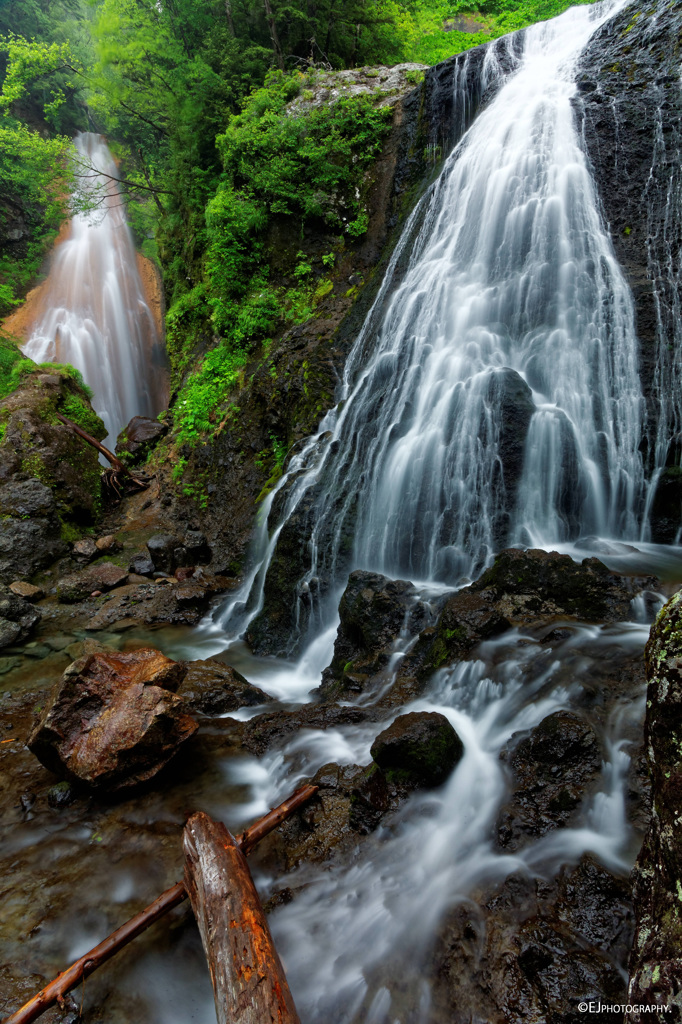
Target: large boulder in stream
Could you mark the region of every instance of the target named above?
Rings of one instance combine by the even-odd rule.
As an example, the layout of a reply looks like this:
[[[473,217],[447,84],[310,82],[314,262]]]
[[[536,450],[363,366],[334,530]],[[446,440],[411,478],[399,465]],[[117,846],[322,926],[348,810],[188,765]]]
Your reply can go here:
[[[603,623],[627,620],[631,615],[631,602],[640,591],[657,586],[654,578],[625,577],[611,571],[598,558],[586,558],[579,564],[567,555],[539,550],[521,550],[513,548],[500,553],[491,567],[471,586],[460,591],[448,600],[434,629],[423,633],[414,653],[419,672],[423,674],[466,657],[478,643],[500,633],[511,626],[523,626],[564,619]]]
[[[122,790],[150,779],[164,767],[182,745],[197,730],[197,723],[188,715],[185,701],[174,693],[186,673],[185,667],[149,647],[130,652],[98,651],[73,662],[55,686],[36,726],[26,744],[46,768],[70,781],[84,784],[93,789],[111,792]]]
[[[230,666],[216,659],[208,659],[186,663],[186,674],[178,690],[178,695],[184,699],[192,710],[207,715],[219,715],[236,710],[241,707],[253,707],[272,702],[273,698],[260,688],[249,683],[240,673]]]
[[[419,786],[433,787],[443,783],[463,756],[464,750],[462,742],[454,728],[444,715],[433,712],[412,712],[400,716],[386,729],[376,737],[370,752],[375,763],[389,775]]]
[[[651,822],[634,870],[636,922],[636,932],[631,956],[629,1002],[636,1005],[657,1003],[672,1008],[665,1015],[665,1020],[682,1021],[682,991],[679,984],[682,973],[682,842],[679,825],[682,800],[682,592],[678,592],[663,608],[652,628],[645,655],[648,682],[645,739],[652,786],[652,813]],[[653,1014],[634,1012],[626,1017],[631,1022],[647,1022],[653,1019]]]

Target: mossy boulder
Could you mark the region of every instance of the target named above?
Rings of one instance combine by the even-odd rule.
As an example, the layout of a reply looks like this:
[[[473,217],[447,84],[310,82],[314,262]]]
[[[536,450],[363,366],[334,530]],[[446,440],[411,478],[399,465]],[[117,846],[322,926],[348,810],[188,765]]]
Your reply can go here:
[[[106,428],[92,409],[87,391],[74,370],[58,367],[48,374],[37,367],[32,371],[29,366],[18,378],[19,387],[0,401],[0,483],[3,493],[2,529],[0,533],[0,579],[9,581],[19,576],[26,576],[47,565],[66,551],[62,540],[95,523],[100,511],[100,466],[97,452],[57,418],[59,412],[99,439],[106,435]]]
[[[394,776],[403,782],[426,787],[437,786],[444,783],[464,754],[463,744],[450,722],[441,714],[434,712],[413,712],[400,716],[375,739],[370,752],[374,761],[389,777]]]

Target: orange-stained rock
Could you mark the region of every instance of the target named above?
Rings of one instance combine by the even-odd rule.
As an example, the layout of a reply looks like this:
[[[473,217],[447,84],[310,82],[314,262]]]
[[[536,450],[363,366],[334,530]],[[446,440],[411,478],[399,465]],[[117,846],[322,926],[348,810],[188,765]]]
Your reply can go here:
[[[40,721],[28,739],[28,747],[48,769],[72,781],[84,783],[95,789],[117,791],[152,778],[197,729],[197,724],[187,712],[185,701],[173,693],[184,677],[186,668],[150,647],[126,653],[111,651],[95,652],[72,663],[54,688]]]

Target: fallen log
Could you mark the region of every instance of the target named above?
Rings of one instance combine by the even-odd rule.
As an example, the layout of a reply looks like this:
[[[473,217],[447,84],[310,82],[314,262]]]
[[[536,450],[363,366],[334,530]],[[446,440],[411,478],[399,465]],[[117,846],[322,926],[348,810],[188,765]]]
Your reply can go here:
[[[262,906],[243,853],[225,826],[201,812],[193,815],[186,824],[184,834],[185,868],[185,886],[199,927],[213,985],[217,1024],[300,1024],[282,965],[273,942]]]
[[[178,882],[159,896],[155,901],[120,927],[54,979],[23,1006],[4,1020],[1,1024],[30,1024],[52,1006],[60,1001],[84,979],[131,941],[172,909],[187,899],[188,894],[183,882]],[[317,786],[305,785],[297,790],[285,801],[258,820],[235,841],[240,847],[243,842],[246,852],[274,829],[288,816],[310,799],[317,791]]]

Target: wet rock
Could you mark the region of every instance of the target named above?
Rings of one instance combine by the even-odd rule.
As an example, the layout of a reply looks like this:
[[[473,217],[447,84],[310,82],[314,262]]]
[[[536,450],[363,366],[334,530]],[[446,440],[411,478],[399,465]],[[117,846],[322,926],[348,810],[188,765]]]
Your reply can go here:
[[[501,884],[475,894],[475,901],[464,902],[449,913],[436,941],[430,973],[434,980],[432,992],[432,1019],[453,1024],[469,1024],[473,1019],[498,1024],[539,1020],[548,1024],[574,1024],[585,1015],[577,1010],[580,1001],[623,1004],[627,1001],[623,969],[632,933],[632,910],[628,879],[614,875],[587,854],[576,867],[562,868],[558,878],[547,881],[520,874],[511,875]],[[596,1016],[606,1024],[617,1024],[623,1014],[603,1012]]]
[[[651,507],[652,537],[656,543],[673,544],[678,542],[678,536],[682,527],[682,466],[672,466],[663,470],[659,477]]]
[[[96,591],[106,592],[125,583],[128,575],[127,571],[111,562],[102,562],[94,565],[87,569],[62,578],[57,582],[57,596],[59,601],[63,603],[75,603],[81,601]]]
[[[37,601],[44,597],[44,591],[39,587],[24,581],[14,581],[9,585],[9,589],[17,596],[29,601]]]
[[[129,466],[139,465],[146,461],[148,456],[168,430],[168,425],[158,420],[140,416],[135,416],[121,432],[117,438],[116,447],[116,453]]]
[[[86,537],[80,539],[75,542],[72,548],[72,554],[78,561],[88,562],[94,559],[99,554],[96,542],[90,537]]]
[[[0,534],[0,580],[11,582],[17,575],[28,576],[49,564],[66,551],[66,546],[61,540],[57,505],[49,488],[35,479],[8,482],[0,487],[0,514],[3,518]]]
[[[404,800],[407,792],[390,781],[375,764],[364,766],[329,763],[323,766],[310,781],[319,788],[317,794],[298,812],[285,821],[276,833],[259,846],[259,858],[269,869],[275,866],[278,871],[290,871],[304,863],[318,863],[346,854],[357,846],[359,836],[367,835],[375,829],[386,814]]]
[[[212,597],[228,589],[234,582],[220,576],[215,576],[203,568],[197,570],[191,578],[181,583],[175,580],[149,581],[139,584],[130,584],[116,589],[97,612],[84,624],[87,630],[102,630],[110,628],[120,619],[135,618],[138,623],[150,625],[162,622],[193,625],[197,623],[205,612]]]
[[[62,781],[49,789],[47,795],[47,800],[50,807],[58,810],[68,806],[75,800],[76,794],[73,786],[68,781]]]
[[[650,525],[654,542],[672,543],[681,524],[680,458],[676,452],[679,402],[676,388],[668,383],[676,379],[680,343],[679,288],[679,198],[682,179],[679,161],[673,155],[682,147],[682,94],[679,87],[679,40],[682,24],[680,5],[662,0],[636,0],[618,12],[594,33],[580,57],[579,74],[595,86],[574,100],[579,127],[618,262],[628,282],[634,300],[639,370],[646,407],[642,448],[647,472],[652,472],[658,437],[671,438],[671,445],[650,512]]]
[[[498,634],[511,626],[523,626],[559,618],[570,618],[590,622],[611,622],[627,620],[631,615],[631,600],[643,590],[657,588],[655,578],[624,577],[612,572],[598,558],[586,558],[579,564],[567,555],[539,550],[508,549],[498,555],[493,565],[471,586],[460,591],[448,600],[434,629],[425,631],[400,672],[414,671],[423,676],[442,666],[467,657],[477,644]]]
[[[147,552],[138,552],[131,559],[128,567],[130,572],[142,576],[150,576],[154,573],[155,569],[154,563]]]
[[[28,637],[35,626],[41,619],[41,612],[27,601],[17,595],[9,588],[0,585],[0,648],[7,647],[20,642]]]
[[[147,541],[147,548],[155,569],[168,574],[172,574],[177,565],[176,560],[175,552],[181,545],[179,538],[171,534],[156,534]]]
[[[424,624],[425,608],[417,599],[417,590],[411,583],[400,580],[392,580],[380,574],[358,570],[351,573],[339,605],[340,622],[335,642],[333,660],[324,671],[319,694],[326,700],[364,691],[372,677],[387,667],[396,642],[403,630],[408,634],[415,634]]]
[[[182,541],[181,551],[176,551],[176,562],[185,566],[193,566],[208,563],[211,559],[211,550],[205,536],[200,530],[191,529],[186,531]]]
[[[279,744],[289,736],[305,728],[318,729],[333,728],[342,725],[357,724],[378,719],[379,714],[375,709],[324,703],[326,704],[307,704],[294,711],[276,711],[263,713],[245,723],[242,739],[243,746],[250,752],[259,757],[273,745]]]
[[[196,722],[187,714],[185,702],[171,691],[177,688],[185,673],[184,665],[172,661],[154,649],[142,649],[124,654],[112,651],[91,654],[71,664],[52,692],[38,724],[26,744],[45,767],[72,782],[81,782],[92,788],[113,792],[136,785],[155,776],[197,728]]]
[[[530,387],[517,372],[508,366],[491,372],[488,387],[488,400],[492,408],[498,409],[499,435],[498,452],[502,473],[502,485],[509,496],[514,498],[522,474],[527,433],[535,408]],[[496,545],[502,547],[509,533],[509,511],[502,512],[492,527]]]
[[[438,786],[444,782],[462,757],[464,750],[462,742],[451,724],[445,716],[434,712],[412,712],[398,717],[389,727],[377,736],[371,748],[371,758],[387,773],[392,774],[409,783],[422,786]]]
[[[5,517],[0,538],[0,580],[8,582],[18,577],[27,577],[48,565],[68,550],[61,538],[62,523],[80,528],[93,524],[99,509],[101,469],[96,451],[82,442],[69,427],[56,420],[56,412],[66,407],[92,435],[103,438],[107,430],[94,412],[84,391],[75,379],[61,372],[48,375],[37,372],[22,378],[21,387],[0,401],[0,408],[5,429],[0,445],[0,513]]]
[[[498,842],[509,851],[517,850],[530,837],[540,836],[555,828],[567,827],[575,812],[599,776],[602,759],[601,747],[597,735],[587,721],[573,712],[558,711],[546,718],[524,738],[513,737],[502,756],[512,771],[514,791],[511,801],[501,811],[498,826]]]
[[[633,873],[636,915],[636,930],[630,963],[629,1001],[636,1004],[659,1003],[673,1008],[667,1019],[682,1020],[679,980],[682,970],[682,914],[680,910],[680,880],[682,876],[682,844],[679,837],[679,816],[682,803],[682,761],[679,754],[682,732],[682,592],[678,592],[663,608],[652,628],[645,655],[648,684],[645,729],[648,765],[652,784],[652,813],[651,822]],[[631,1022],[649,1021],[648,1016],[634,1012],[626,1018]]]
[[[250,707],[272,702],[273,698],[258,687],[252,685],[239,673],[230,666],[214,659],[186,663],[186,673],[183,681],[177,692],[186,702],[190,709],[208,715],[219,715],[246,706]]]

